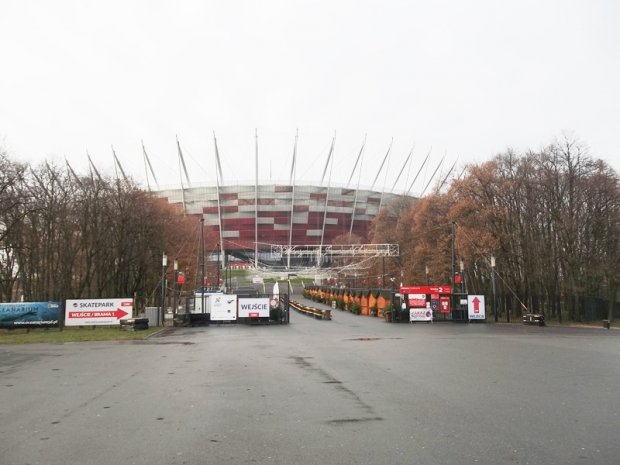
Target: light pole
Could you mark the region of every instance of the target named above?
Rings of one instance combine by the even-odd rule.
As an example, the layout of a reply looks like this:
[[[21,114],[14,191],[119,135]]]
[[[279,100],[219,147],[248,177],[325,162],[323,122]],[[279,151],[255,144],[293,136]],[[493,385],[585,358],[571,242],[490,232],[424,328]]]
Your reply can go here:
[[[221,289],[220,280],[220,265],[221,247],[219,241],[217,244],[217,258],[218,256],[217,263],[217,278],[216,285],[218,289]]]
[[[176,314],[177,310],[177,292],[178,270],[178,261],[175,257],[175,259],[173,263],[173,271],[174,269],[173,277],[174,281],[173,286],[173,319]]]
[[[493,301],[492,307],[493,307],[494,318],[495,322],[498,322],[498,315],[496,305],[496,296],[495,275],[495,271],[496,261],[494,256],[491,256],[491,279],[492,283]]]
[[[162,286],[161,299],[162,297],[161,304],[161,322],[162,328],[164,325],[165,304],[166,296],[166,274],[167,260],[167,256],[164,251],[162,258]]]
[[[450,299],[450,305],[453,310],[457,308],[456,301],[457,303],[456,297],[457,298],[455,291],[456,280],[455,259],[456,258],[455,253],[456,246],[455,245],[456,223],[452,221],[451,226],[451,264],[452,278],[451,282],[452,288]],[[463,320],[465,320],[465,315],[463,315]]]
[[[426,280],[426,284],[428,285],[430,284],[429,277],[429,270],[428,266],[425,266],[425,272]]]
[[[382,288],[386,289],[385,288],[385,256],[383,256],[382,259]]]
[[[464,264],[463,260],[460,260],[460,266],[461,286],[461,293],[465,294],[466,292],[465,280],[464,271]]]

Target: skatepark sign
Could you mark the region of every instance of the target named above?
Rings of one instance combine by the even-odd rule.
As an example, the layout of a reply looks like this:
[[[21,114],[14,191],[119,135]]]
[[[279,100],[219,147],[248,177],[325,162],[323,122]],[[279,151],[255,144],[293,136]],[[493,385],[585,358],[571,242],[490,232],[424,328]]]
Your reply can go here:
[[[132,319],[133,307],[133,299],[129,298],[114,298],[110,299],[93,299],[67,300],[65,307],[65,326],[120,325],[120,319]]]

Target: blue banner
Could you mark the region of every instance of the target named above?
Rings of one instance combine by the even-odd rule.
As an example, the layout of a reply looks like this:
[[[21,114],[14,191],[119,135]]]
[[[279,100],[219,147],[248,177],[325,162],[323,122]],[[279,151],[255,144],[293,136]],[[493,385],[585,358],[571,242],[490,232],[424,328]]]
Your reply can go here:
[[[5,328],[34,327],[50,327],[59,326],[60,306],[60,302],[20,302],[18,303],[0,303],[0,327]]]

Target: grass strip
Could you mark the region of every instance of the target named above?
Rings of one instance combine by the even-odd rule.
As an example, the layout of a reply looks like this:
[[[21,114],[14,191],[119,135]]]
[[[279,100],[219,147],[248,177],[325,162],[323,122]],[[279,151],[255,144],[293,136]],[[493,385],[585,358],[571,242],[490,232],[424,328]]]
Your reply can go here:
[[[162,329],[158,327],[152,327],[146,330],[130,331],[120,329],[120,327],[86,327],[64,328],[62,331],[56,328],[5,329],[0,331],[0,344],[25,344],[42,343],[59,344],[75,342],[98,341],[131,340],[142,340]]]

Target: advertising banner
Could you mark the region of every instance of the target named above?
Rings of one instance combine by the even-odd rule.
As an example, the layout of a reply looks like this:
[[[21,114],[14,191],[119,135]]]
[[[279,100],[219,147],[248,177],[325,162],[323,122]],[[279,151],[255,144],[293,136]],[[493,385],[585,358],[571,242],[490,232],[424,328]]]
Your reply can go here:
[[[72,326],[111,325],[120,325],[120,319],[131,319],[132,317],[134,303],[132,298],[113,298],[107,299],[103,298],[101,299],[93,299],[67,300],[65,308],[65,326]]]
[[[485,295],[468,295],[468,319],[473,320],[483,320],[486,318],[485,313]]]
[[[220,294],[222,295],[214,295],[210,296],[210,317],[211,321],[233,321],[237,319],[237,295]]]
[[[17,303],[4,303],[0,304],[0,327],[5,328],[32,327],[52,327],[59,326],[60,310],[60,302],[19,302]]]
[[[423,294],[452,294],[452,288],[450,285],[440,286],[434,286],[400,286],[400,294],[416,294],[414,293]]]
[[[424,308],[410,308],[409,312],[410,314],[410,322],[423,321],[432,321],[433,317],[433,313],[430,307]]]
[[[408,305],[409,307],[424,308],[426,307],[426,294],[409,294],[408,297]]]
[[[239,318],[247,318],[270,317],[270,305],[269,298],[238,298],[239,306],[238,304],[239,309],[238,314]]]

